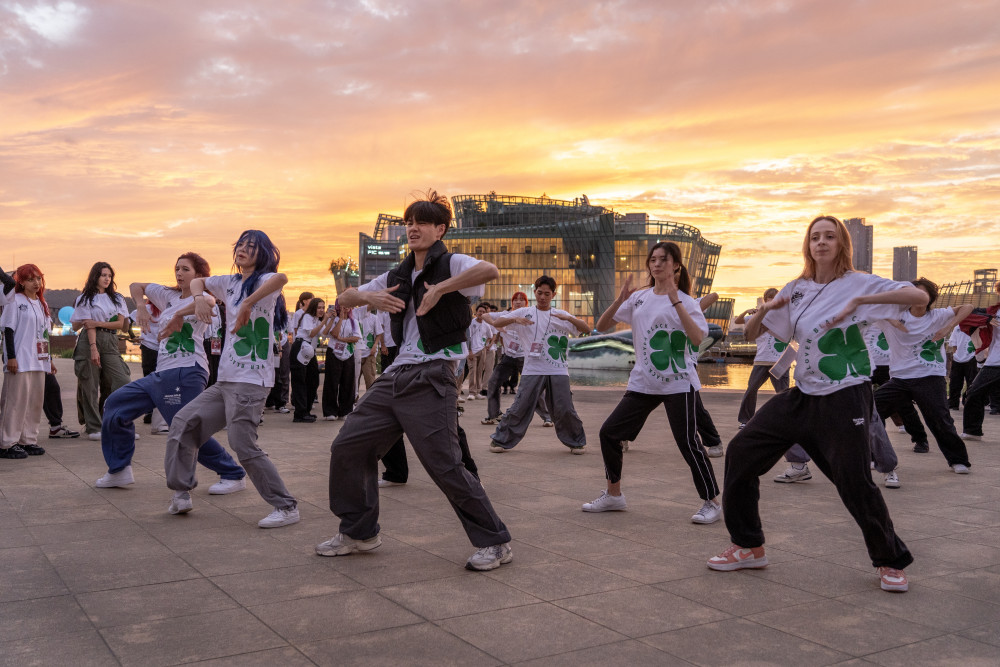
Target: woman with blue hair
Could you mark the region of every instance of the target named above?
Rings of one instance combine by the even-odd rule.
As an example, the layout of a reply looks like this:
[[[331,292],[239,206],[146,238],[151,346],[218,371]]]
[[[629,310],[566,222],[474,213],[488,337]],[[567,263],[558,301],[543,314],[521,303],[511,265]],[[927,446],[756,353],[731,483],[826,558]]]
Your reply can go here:
[[[228,441],[258,492],[275,509],[257,524],[261,529],[296,524],[300,520],[296,500],[287,490],[274,465],[257,444],[257,428],[266,398],[274,382],[273,360],[274,329],[283,329],[287,315],[281,289],[287,281],[286,275],[277,272],[281,254],[264,232],[249,229],[241,234],[234,247],[234,274],[191,280],[191,293],[196,297],[208,292],[225,303],[228,317],[217,382],[179,411],[171,423],[165,458],[167,486],[175,491],[169,511],[176,514],[189,512],[193,508],[190,492],[197,484],[195,477],[198,450],[205,441],[224,427],[228,429]],[[196,316],[203,322],[210,322],[212,313],[205,299],[196,299]],[[178,327],[169,325],[161,329],[160,338],[171,335]]]

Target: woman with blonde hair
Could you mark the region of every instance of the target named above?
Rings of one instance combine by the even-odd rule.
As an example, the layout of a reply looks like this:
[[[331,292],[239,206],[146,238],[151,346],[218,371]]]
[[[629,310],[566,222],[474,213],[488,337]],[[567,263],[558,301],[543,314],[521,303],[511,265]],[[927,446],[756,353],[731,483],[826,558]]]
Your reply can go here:
[[[862,531],[873,566],[878,569],[882,590],[902,592],[909,588],[903,569],[914,560],[895,532],[884,500],[870,475],[870,424],[873,417],[873,397],[870,379],[871,365],[864,339],[865,328],[877,320],[896,317],[908,307],[927,304],[928,294],[912,285],[853,270],[851,239],[843,222],[832,216],[819,216],[808,225],[803,243],[804,269],[799,277],[783,287],[774,299],[762,305],[745,326],[747,340],[755,340],[765,328],[781,341],[798,343],[794,388],[776,395],[762,407],[728,445],[723,492],[724,519],[733,545],[706,562],[710,569],[725,571],[768,566],[759,511],[759,477],[769,471],[794,442],[800,444],[817,466],[836,486],[840,497]]]

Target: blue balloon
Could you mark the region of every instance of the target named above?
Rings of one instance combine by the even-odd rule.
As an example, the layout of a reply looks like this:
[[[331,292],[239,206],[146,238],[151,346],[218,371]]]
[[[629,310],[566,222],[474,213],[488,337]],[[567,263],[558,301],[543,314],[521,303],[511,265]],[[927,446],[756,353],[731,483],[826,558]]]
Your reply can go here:
[[[66,306],[59,309],[58,314],[59,319],[64,325],[68,326],[70,323],[70,319],[74,311],[74,307]]]

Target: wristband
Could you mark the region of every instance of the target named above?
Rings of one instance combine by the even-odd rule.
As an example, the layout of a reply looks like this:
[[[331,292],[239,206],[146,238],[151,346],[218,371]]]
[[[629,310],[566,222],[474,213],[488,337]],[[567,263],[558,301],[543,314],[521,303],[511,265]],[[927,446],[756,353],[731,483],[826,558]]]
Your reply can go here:
[[[678,300],[677,302],[673,302],[671,305],[675,307],[682,302]]]

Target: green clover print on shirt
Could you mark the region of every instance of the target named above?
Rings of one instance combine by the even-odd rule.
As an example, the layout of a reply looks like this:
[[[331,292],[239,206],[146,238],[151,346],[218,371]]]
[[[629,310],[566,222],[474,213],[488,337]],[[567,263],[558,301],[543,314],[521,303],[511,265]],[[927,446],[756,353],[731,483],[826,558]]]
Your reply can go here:
[[[552,360],[565,362],[567,358],[568,340],[567,336],[561,336],[551,335],[547,340],[549,347],[547,351]]]
[[[876,346],[881,350],[886,351],[890,348],[886,338],[884,332],[879,334],[876,342]]]
[[[974,343],[970,340],[968,343],[968,353],[971,354],[975,354],[975,347]]]
[[[366,344],[369,349],[371,349],[374,347],[375,337],[373,333],[368,333],[366,337]]]
[[[860,329],[857,324],[852,324],[847,329],[833,328],[827,331],[819,340],[817,345],[818,349],[826,355],[819,360],[818,367],[821,372],[832,380],[837,381],[843,380],[849,374],[855,377],[868,376],[871,372],[871,362]]]
[[[652,349],[657,351],[650,354],[650,361],[657,370],[664,371],[670,366],[675,373],[682,369],[686,369],[685,349],[689,342],[687,336],[681,331],[668,331],[660,329],[651,338],[649,344]]]
[[[192,324],[185,322],[180,330],[171,334],[166,342],[166,349],[169,354],[173,354],[181,350],[191,353],[194,353],[195,344],[193,338],[193,328]]]
[[[270,326],[267,319],[263,317],[259,317],[240,328],[236,334],[238,338],[233,347],[235,353],[241,357],[250,355],[252,361],[267,360],[269,352],[269,330]]]
[[[774,349],[778,352],[782,352],[788,347],[788,343],[781,341],[777,339],[774,339]]]
[[[442,349],[446,357],[450,357],[453,354],[461,354],[462,350],[461,343],[456,344]],[[423,344],[422,340],[418,339],[417,346],[420,351],[425,355],[429,355]]]
[[[943,344],[944,340],[940,340],[936,341],[926,341],[923,345],[919,356],[926,361],[931,362],[943,363],[944,359],[941,353],[941,348]]]

